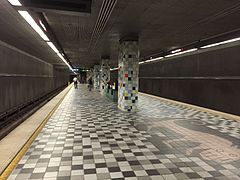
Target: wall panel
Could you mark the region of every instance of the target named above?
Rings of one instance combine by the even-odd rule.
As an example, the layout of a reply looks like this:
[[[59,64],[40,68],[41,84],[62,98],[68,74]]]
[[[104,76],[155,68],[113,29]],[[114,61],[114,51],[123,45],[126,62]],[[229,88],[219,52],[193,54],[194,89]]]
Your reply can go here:
[[[235,45],[237,46],[223,48],[194,54],[187,56],[172,59],[155,63],[141,65],[140,68],[139,86],[140,91],[151,94],[171,99],[213,109],[229,113],[240,115],[240,45]]]
[[[0,114],[11,109],[16,107],[22,104],[29,102],[42,96],[56,89],[61,86],[66,85],[68,80],[68,74],[65,70],[61,70],[55,69],[52,65],[38,59],[9,45],[5,43],[0,41]]]

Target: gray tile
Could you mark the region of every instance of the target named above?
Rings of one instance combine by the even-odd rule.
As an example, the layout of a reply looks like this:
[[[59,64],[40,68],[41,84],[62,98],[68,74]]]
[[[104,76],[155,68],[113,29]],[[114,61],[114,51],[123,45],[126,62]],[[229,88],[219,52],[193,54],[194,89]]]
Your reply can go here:
[[[202,178],[209,179],[213,178],[217,179],[240,178],[239,169],[240,160],[238,154],[240,143],[238,143],[240,136],[234,136],[240,134],[240,123],[229,119],[224,119],[218,116],[213,116],[207,113],[196,110],[162,100],[142,95],[139,96],[139,111],[136,113],[127,113],[119,111],[116,104],[110,101],[96,92],[88,92],[86,88],[81,85],[79,89],[72,89],[54,114],[47,123],[24,157],[22,163],[13,171],[12,176],[16,175],[16,179],[42,178],[49,179],[85,179],[110,179],[119,175],[119,178],[147,180],[174,179],[185,179]],[[222,149],[229,149],[227,154]],[[47,170],[38,170],[43,167]],[[220,161],[221,157],[225,161]],[[232,176],[227,177],[227,174]]]

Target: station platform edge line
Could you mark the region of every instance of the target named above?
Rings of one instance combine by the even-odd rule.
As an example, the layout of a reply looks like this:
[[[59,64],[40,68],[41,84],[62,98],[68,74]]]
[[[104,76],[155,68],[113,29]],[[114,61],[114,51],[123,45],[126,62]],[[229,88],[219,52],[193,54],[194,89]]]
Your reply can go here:
[[[234,120],[236,121],[240,121],[240,116],[239,116],[232,114],[227,113],[215,110],[203,107],[182,102],[170,99],[157,96],[141,92],[138,93],[140,94],[151,97],[157,99],[158,99],[169,102],[175,104],[181,105],[192,108],[198,110],[208,113],[215,115],[221,116],[221,117]]]
[[[19,162],[28,150],[29,149],[31,145],[37,137],[48,121],[60,105],[66,96],[72,88],[73,86],[73,84],[69,85],[71,86],[59,101],[54,107],[51,111],[45,118],[38,128],[35,131],[32,135],[24,145],[19,151],[11,162],[6,168],[0,176],[0,180],[7,180],[7,179],[18,164]]]

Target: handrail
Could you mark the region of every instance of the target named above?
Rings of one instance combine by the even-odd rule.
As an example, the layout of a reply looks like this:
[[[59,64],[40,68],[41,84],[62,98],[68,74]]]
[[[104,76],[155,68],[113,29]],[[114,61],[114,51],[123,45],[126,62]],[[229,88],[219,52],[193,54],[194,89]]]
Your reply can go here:
[[[14,74],[4,73],[0,73],[0,77],[32,77],[37,78],[35,77],[44,78],[53,78],[56,76],[42,75],[35,75],[21,74]]]
[[[198,76],[190,77],[186,76],[186,77],[183,76],[179,77],[173,76],[169,76],[167,77],[139,77],[139,79],[163,79],[176,80],[174,79],[179,80],[240,80],[240,76],[204,76],[206,77],[202,76]]]

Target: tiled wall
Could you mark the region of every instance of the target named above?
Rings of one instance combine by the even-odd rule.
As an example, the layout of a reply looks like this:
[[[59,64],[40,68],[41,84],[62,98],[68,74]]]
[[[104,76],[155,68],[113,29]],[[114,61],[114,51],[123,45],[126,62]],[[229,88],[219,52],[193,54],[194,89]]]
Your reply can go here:
[[[136,41],[125,41],[120,44],[119,61],[118,83],[118,105],[121,110],[126,111],[136,111],[137,109],[138,97],[138,82],[139,66],[138,61],[139,63],[139,51],[138,42]]]
[[[93,69],[89,69],[91,70],[87,71],[87,83],[89,79],[92,78],[93,78]]]
[[[109,60],[107,59],[103,59],[101,65],[100,81],[100,87],[101,93],[104,93],[105,88],[106,90],[107,84],[110,80],[110,69]]]
[[[100,65],[94,65],[94,77],[93,75],[94,87],[95,89],[99,89],[100,87],[100,67],[101,69]]]

